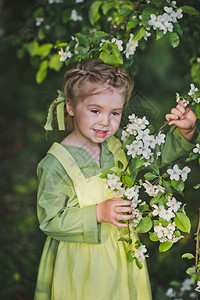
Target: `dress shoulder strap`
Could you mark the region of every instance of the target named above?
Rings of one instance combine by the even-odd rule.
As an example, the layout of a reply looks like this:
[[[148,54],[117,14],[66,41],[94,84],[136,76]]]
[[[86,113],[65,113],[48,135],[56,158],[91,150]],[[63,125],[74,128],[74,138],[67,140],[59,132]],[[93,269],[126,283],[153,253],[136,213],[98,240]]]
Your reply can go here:
[[[121,150],[121,143],[119,139],[113,136],[107,140],[107,142],[109,150],[110,151],[113,153],[114,158],[115,162],[115,166],[116,166],[118,165],[118,161],[121,161],[125,166],[127,163],[127,159],[125,154],[123,150],[122,148]]]
[[[72,180],[74,180],[79,179],[77,180],[85,179],[85,178],[82,172],[74,159],[68,151],[60,144],[56,142],[55,141],[47,153],[54,155],[61,164]]]

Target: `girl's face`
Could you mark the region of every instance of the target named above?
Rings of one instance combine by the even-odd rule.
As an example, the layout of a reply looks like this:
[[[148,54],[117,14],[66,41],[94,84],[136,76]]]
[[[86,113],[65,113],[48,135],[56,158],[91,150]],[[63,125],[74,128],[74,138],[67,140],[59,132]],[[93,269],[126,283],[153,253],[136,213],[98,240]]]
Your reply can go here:
[[[107,139],[115,134],[119,127],[121,119],[122,112],[124,104],[124,96],[115,89],[111,89],[113,90],[101,94],[93,95],[89,96],[84,100],[77,103],[74,107],[68,103],[67,106],[68,113],[72,116],[74,116],[74,128],[72,133],[81,146],[88,142],[94,144],[101,143]]]

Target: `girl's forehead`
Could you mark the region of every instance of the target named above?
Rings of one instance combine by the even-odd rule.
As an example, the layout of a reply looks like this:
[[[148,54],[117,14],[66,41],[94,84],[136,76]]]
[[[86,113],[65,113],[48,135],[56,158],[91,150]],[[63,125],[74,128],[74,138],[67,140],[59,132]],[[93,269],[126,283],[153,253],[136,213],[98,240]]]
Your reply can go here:
[[[116,89],[112,89],[112,90],[103,91],[99,91],[99,93],[95,93],[89,96],[83,100],[84,104],[88,105],[89,106],[95,105],[101,107],[106,107],[120,108],[118,109],[123,108],[125,100],[125,99],[124,95],[117,90]]]

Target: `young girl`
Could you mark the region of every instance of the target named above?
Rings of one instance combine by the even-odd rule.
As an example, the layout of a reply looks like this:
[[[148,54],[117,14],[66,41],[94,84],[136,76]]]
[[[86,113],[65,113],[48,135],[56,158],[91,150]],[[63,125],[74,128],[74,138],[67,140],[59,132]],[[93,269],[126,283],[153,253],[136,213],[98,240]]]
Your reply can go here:
[[[38,192],[38,216],[40,224],[40,228],[47,236],[40,264],[35,295],[35,300],[91,300],[95,299],[100,300],[151,300],[151,294],[149,280],[146,265],[140,271],[134,263],[128,263],[126,258],[127,244],[118,240],[115,227],[124,227],[125,231],[127,224],[118,222],[122,220],[126,221],[134,218],[133,209],[130,201],[119,198],[113,198],[112,194],[106,189],[102,180],[99,175],[107,169],[116,168],[119,159],[125,166],[127,162],[124,151],[119,151],[120,143],[114,136],[119,127],[123,108],[127,104],[132,88],[132,82],[122,68],[117,68],[97,60],[90,60],[83,63],[79,63],[76,68],[66,73],[65,78],[64,90],[67,111],[73,122],[73,130],[60,144],[54,143],[45,158],[39,163],[38,170],[39,185]],[[192,138],[195,128],[195,115],[190,111],[186,111],[180,103],[166,118],[181,128],[182,135],[177,133],[171,138],[167,139],[167,145],[171,144],[175,152],[182,154],[186,150],[190,150],[193,145],[187,141]],[[173,155],[173,160],[180,155]]]

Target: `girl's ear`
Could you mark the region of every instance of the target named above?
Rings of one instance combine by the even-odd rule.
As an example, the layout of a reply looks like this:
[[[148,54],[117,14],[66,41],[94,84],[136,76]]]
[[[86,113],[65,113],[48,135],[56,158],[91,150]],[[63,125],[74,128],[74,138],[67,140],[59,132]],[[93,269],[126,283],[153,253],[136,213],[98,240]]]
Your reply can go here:
[[[67,111],[70,116],[74,116],[74,107],[72,102],[71,99],[68,99],[66,102],[66,107]]]

